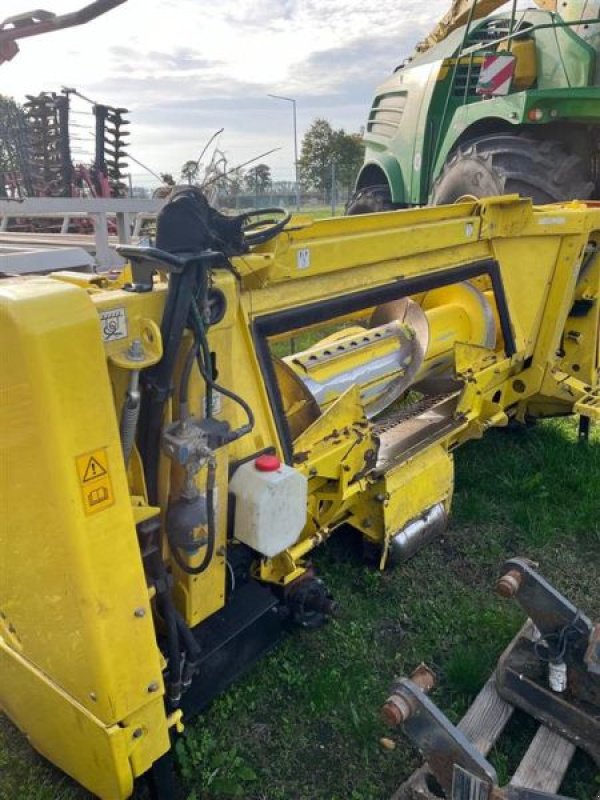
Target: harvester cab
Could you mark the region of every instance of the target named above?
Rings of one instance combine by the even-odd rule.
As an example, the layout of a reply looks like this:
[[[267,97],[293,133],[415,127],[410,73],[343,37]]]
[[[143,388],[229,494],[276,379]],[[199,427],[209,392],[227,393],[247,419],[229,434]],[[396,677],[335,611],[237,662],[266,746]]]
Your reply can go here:
[[[600,197],[600,2],[562,2],[558,10],[554,1],[536,0],[537,9],[518,10],[515,2],[509,12],[488,15],[504,3],[495,0],[455,0],[451,10],[404,64],[377,89],[366,126],[366,156],[347,212],[356,214],[430,203],[438,204],[507,193],[518,193],[539,203]]]

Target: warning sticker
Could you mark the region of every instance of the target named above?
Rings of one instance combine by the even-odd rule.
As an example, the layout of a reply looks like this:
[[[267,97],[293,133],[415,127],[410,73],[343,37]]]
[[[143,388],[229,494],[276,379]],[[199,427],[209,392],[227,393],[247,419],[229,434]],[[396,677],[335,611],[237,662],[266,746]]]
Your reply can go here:
[[[103,340],[106,342],[127,338],[128,334],[127,315],[124,307],[120,307],[101,311],[100,318]]]
[[[84,508],[86,514],[92,514],[103,510],[113,505],[114,499],[110,477],[107,454],[105,447],[76,457],[76,466],[81,489]]]
[[[310,249],[306,248],[298,249],[296,256],[297,264],[297,269],[306,269],[310,268],[311,262],[311,258]]]

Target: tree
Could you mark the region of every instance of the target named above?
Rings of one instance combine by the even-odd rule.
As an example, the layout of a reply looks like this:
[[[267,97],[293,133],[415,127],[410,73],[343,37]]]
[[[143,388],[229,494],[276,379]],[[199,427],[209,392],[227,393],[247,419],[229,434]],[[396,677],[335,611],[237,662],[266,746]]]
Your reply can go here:
[[[347,134],[344,129],[334,130],[326,119],[316,119],[303,138],[299,164],[303,183],[309,188],[325,193],[329,192],[332,183],[333,165],[335,165],[336,184],[344,187],[349,196],[355,179],[364,157],[364,147],[360,134]]]
[[[365,150],[362,138],[359,134],[346,134],[342,128],[335,132],[333,145],[336,168],[336,176],[338,184],[344,188],[348,199],[351,194],[359,171],[363,163]]]
[[[160,173],[160,177],[163,183],[168,186],[175,186],[175,181],[171,173]]]
[[[228,196],[235,197],[242,193],[245,177],[242,168],[236,168],[229,173],[226,178],[226,184],[225,191]]]
[[[181,179],[183,183],[192,184],[196,181],[199,171],[199,165],[197,161],[193,160],[187,160],[183,165],[181,169]]]
[[[328,120],[317,118],[303,137],[299,162],[300,171],[302,182],[307,188],[316,190],[324,193],[330,182],[334,132]]]
[[[248,190],[253,192],[256,194],[264,194],[270,186],[272,182],[270,167],[264,163],[260,163],[248,171],[245,177],[246,186]]]

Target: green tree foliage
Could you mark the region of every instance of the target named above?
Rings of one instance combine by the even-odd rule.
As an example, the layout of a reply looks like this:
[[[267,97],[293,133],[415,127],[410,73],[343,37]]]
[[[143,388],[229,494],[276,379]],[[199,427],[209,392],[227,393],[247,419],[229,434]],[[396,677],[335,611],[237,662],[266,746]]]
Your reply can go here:
[[[238,168],[233,170],[227,175],[225,187],[225,192],[228,196],[235,197],[242,193],[245,179],[244,171],[240,168]]]
[[[193,160],[187,160],[183,165],[181,169],[181,179],[183,183],[192,184],[196,181],[199,171],[199,165],[197,161]]]
[[[356,176],[364,159],[364,146],[359,134],[347,134],[344,129],[334,130],[327,120],[319,118],[315,120],[303,138],[299,163],[301,178],[306,188],[322,192],[330,191],[332,177],[332,165],[335,165],[336,183],[350,192]]]
[[[365,150],[361,135],[356,133],[347,134],[342,128],[334,133],[333,150],[333,155],[336,165],[336,176],[339,185],[344,188],[348,197],[350,196],[358,173],[363,163]]]
[[[271,171],[269,166],[263,163],[260,163],[249,170],[245,176],[245,180],[247,189],[257,194],[264,194],[268,189],[272,182]]]

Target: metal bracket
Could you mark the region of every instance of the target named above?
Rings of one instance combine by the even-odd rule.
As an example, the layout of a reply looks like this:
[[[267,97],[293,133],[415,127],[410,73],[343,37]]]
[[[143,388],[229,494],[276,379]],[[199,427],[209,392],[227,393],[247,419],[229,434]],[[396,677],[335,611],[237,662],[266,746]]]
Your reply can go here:
[[[454,726],[428,697],[425,692],[434,686],[434,675],[425,665],[421,665],[410,678],[402,678],[393,684],[391,694],[382,710],[385,721],[392,725],[402,724],[403,729],[423,754],[434,776],[447,796],[458,799],[473,797],[482,800],[488,800],[494,787],[499,786],[495,769],[458,728]],[[467,785],[477,787],[476,794],[471,794],[466,790]],[[465,787],[466,795],[460,787]]]
[[[544,724],[586,751],[600,764],[600,625],[593,626],[589,618],[535,571],[528,560],[512,559],[504,564],[501,577],[496,584],[499,595],[517,600],[538,629],[540,636],[537,642],[525,637],[518,638],[499,660],[496,675],[498,693],[506,700],[523,709]],[[563,679],[557,683],[550,681],[552,668],[562,670]]]

